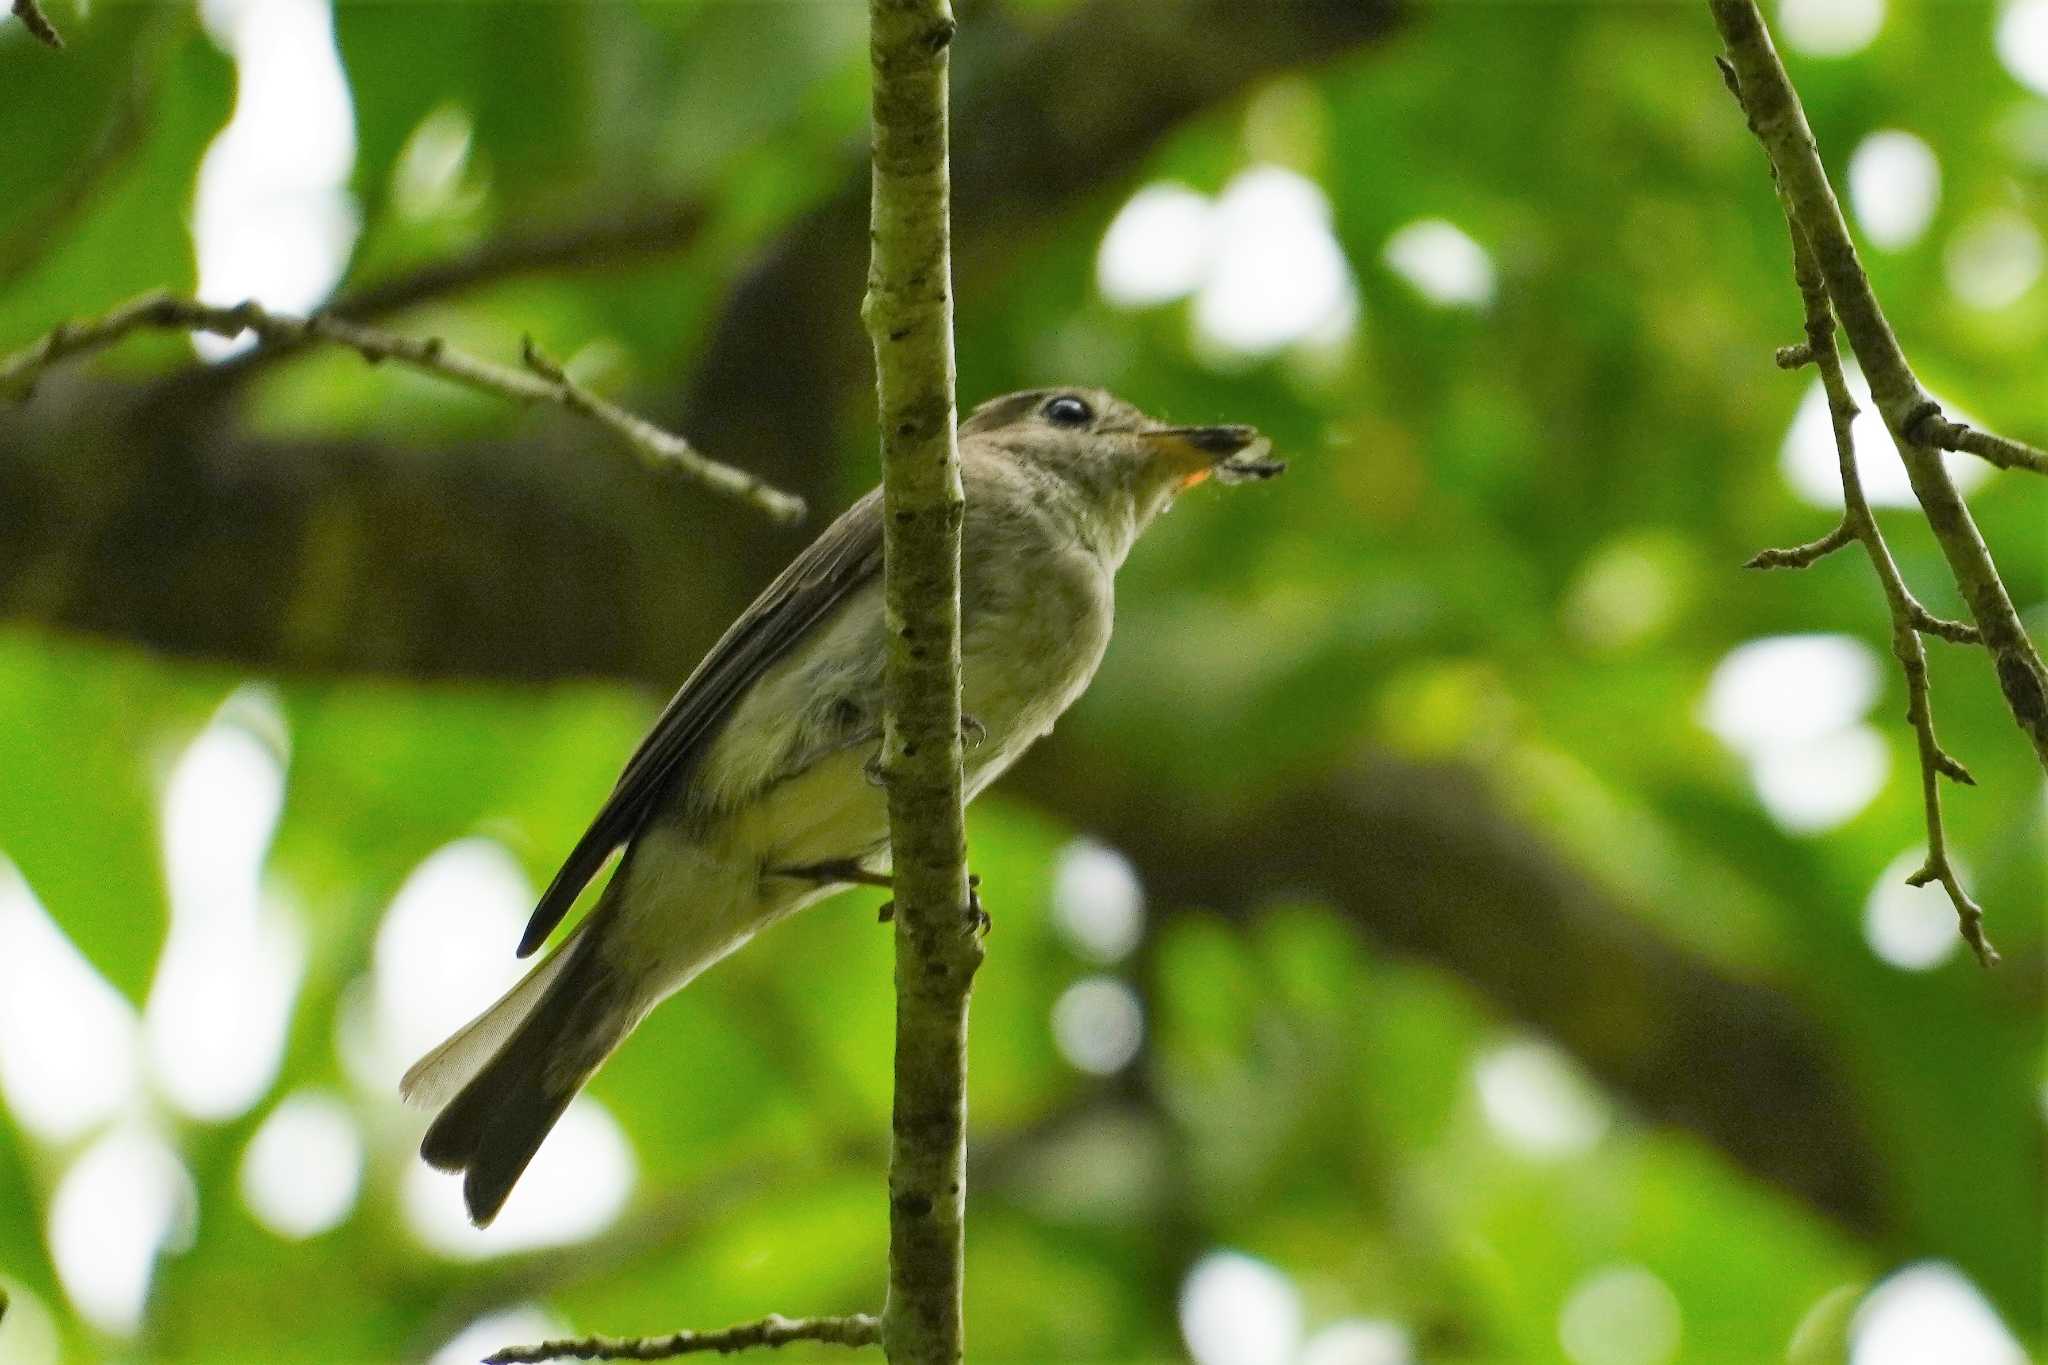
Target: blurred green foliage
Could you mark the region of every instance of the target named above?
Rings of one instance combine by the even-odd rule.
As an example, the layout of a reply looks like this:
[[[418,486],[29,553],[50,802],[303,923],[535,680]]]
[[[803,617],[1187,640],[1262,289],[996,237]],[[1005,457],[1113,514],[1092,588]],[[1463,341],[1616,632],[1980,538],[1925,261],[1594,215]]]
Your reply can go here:
[[[1599,1131],[1561,1156],[1518,1151],[1482,1101],[1475,1068],[1541,1029],[1487,981],[1393,954],[1272,867],[1273,903],[1250,919],[1157,902],[1136,955],[1103,968],[1053,927],[1053,870],[1076,829],[1054,809],[997,791],[970,822],[997,929],[975,999],[969,1321],[977,1360],[1182,1359],[1177,1295],[1204,1253],[1236,1248],[1291,1276],[1311,1330],[1357,1317],[1400,1323],[1423,1361],[1560,1361],[1560,1308],[1602,1267],[1643,1266],[1675,1296],[1685,1362],[1841,1361],[1858,1293],[1908,1261],[1952,1261],[2031,1347],[2041,1345],[2045,788],[1978,654],[1932,645],[1938,723],[1979,784],[1946,792],[1952,836],[2008,965],[1899,971],[1865,944],[1864,911],[1883,870],[1922,840],[1914,757],[1877,586],[1852,551],[1796,576],[1739,573],[1755,548],[1818,536],[1831,515],[1794,495],[1778,454],[1809,378],[1771,368],[1799,313],[1764,165],[1715,77],[1703,5],[1421,6],[1396,36],[1221,103],[1171,134],[1128,185],[1080,200],[959,304],[962,401],[1053,378],[1107,384],[1158,413],[1258,422],[1294,464],[1269,491],[1188,496],[1124,571],[1118,638],[1095,689],[1061,729],[1067,783],[1107,771],[1232,808],[1375,752],[1471,772],[1522,831],[1651,934],[1794,1006],[1843,1069],[1875,1156],[1882,1231],[1848,1229],[1679,1124],[1646,1121],[1626,1094],[1587,1093]],[[336,1038],[386,906],[429,853],[482,833],[543,883],[607,788],[658,699],[618,682],[526,686],[270,677],[288,733],[284,806],[263,876],[304,922],[309,953],[280,1073],[248,1114],[208,1124],[142,1100],[192,1173],[197,1222],[160,1260],[139,1335],[127,1342],[89,1327],[61,1287],[47,1232],[58,1183],[95,1134],[51,1144],[0,1121],[1,1360],[39,1360],[46,1328],[64,1358],[259,1361],[424,1359],[477,1314],[531,1301],[579,1331],[636,1332],[875,1306],[886,1240],[880,1142],[888,1119],[889,951],[870,897],[849,896],[776,931],[655,1015],[592,1087],[631,1140],[639,1175],[622,1221],[588,1244],[466,1263],[423,1248],[400,1212],[419,1122],[352,1078]],[[621,268],[507,281],[394,322],[501,355],[527,330],[620,396],[657,395],[687,373],[734,282],[784,227],[838,187],[863,134],[865,53],[857,4],[645,2],[594,5],[340,3],[334,25],[355,108],[356,281],[398,275],[518,228],[663,196],[701,198],[709,226],[686,252]],[[72,45],[58,58],[0,24],[0,89],[35,135],[0,139],[2,337],[9,345],[147,287],[195,284],[187,211],[200,158],[230,112],[235,68],[181,6],[50,6]],[[1792,61],[1831,171],[1873,130],[1910,129],[1940,158],[1941,197],[1922,239],[1866,263],[1929,386],[1988,425],[2039,442],[2048,431],[2048,282],[1993,310],[1957,299],[1945,247],[1984,213],[2048,218],[2048,102],[1998,65],[1992,6],[1900,2],[1854,56]],[[93,967],[140,1008],[166,936],[161,797],[175,758],[251,670],[16,626],[0,636],[0,852]],[[1095,278],[1102,233],[1133,189],[1166,178],[1213,196],[1255,164],[1287,165],[1325,192],[1363,319],[1338,347],[1227,360],[1193,338],[1188,303],[1116,307]],[[1791,833],[1762,805],[1746,764],[1701,723],[1713,670],[1745,641],[1814,631],[1863,641],[1883,680],[1869,709],[1890,776],[1839,828]],[[269,372],[247,417],[264,430],[415,445],[505,435],[526,419],[473,396],[324,355]],[[338,1228],[300,1242],[264,1230],[237,1191],[241,1153],[276,1099],[309,1085],[347,1095],[368,1144],[361,1196]],[[1099,970],[1130,980],[1145,1001],[1146,1047],[1122,1075],[1090,1077],[1063,1059],[1048,1021],[1064,990]],[[2048,488],[2006,473],[1971,499],[2036,639],[2048,637]],[[1389,235],[1417,218],[1448,218],[1486,250],[1498,283],[1485,307],[1439,307],[1386,262]],[[402,167],[436,116],[467,137],[451,189],[408,209]],[[1882,518],[1909,581],[1937,613],[1959,612],[1940,556],[1912,511]],[[93,164],[131,88],[140,123],[77,212],[49,218],[77,168]],[[962,81],[975,59],[976,11],[1004,10],[1023,33],[1073,19],[1068,3],[963,6]],[[1617,982],[1608,1027],[1656,1035],[1659,982]],[[872,479],[872,455],[851,416],[832,480],[848,495]],[[116,375],[169,368],[184,343],[154,338],[104,361]],[[1512,978],[1517,942],[1489,946]]]

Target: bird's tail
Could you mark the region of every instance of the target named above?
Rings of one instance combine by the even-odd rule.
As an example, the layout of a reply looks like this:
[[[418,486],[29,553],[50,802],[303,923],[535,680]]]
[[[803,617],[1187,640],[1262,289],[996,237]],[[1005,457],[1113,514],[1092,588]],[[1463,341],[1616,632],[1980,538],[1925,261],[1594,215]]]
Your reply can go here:
[[[542,1142],[584,1083],[644,1013],[629,982],[600,952],[605,915],[597,911],[505,996],[411,1068],[400,1084],[406,1102],[441,1109],[422,1141],[421,1155],[431,1166],[464,1176],[463,1192],[471,1220],[480,1227],[491,1223]]]

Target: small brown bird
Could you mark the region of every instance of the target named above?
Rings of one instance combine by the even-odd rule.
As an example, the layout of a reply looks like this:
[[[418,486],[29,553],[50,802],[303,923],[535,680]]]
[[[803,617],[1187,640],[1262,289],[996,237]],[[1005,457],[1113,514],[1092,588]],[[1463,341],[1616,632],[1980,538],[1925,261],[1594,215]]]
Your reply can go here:
[[[471,1219],[487,1225],[574,1094],[651,1008],[767,926],[888,864],[886,799],[872,773],[879,745],[885,633],[881,586],[882,522],[878,489],[852,505],[764,591],[700,663],[629,760],[612,794],[540,900],[517,951],[524,957],[541,945],[615,849],[626,851],[594,909],[509,993],[410,1069],[400,1087],[407,1101],[440,1110],[420,1149],[430,1165],[463,1175]],[[1100,390],[1033,390],[984,403],[958,429],[965,509],[961,584],[965,793],[971,799],[1047,731],[1092,679],[1111,634],[1114,575],[1142,530],[1182,491],[1213,475],[1224,482],[1269,478],[1283,469],[1250,426],[1170,427]]]

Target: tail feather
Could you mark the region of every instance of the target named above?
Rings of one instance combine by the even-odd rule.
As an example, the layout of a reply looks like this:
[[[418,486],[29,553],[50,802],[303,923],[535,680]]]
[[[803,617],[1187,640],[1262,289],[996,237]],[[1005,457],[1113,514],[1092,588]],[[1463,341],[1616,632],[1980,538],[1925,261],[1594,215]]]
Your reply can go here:
[[[448,1101],[423,1138],[420,1155],[435,1168],[464,1175],[464,1197],[472,1221],[480,1227],[491,1223],[540,1145],[584,1083],[637,1021],[638,1013],[625,982],[597,951],[598,939],[580,932],[494,1007],[416,1065],[403,1086],[409,1097],[432,1103],[485,1047],[497,1041],[496,1049]]]

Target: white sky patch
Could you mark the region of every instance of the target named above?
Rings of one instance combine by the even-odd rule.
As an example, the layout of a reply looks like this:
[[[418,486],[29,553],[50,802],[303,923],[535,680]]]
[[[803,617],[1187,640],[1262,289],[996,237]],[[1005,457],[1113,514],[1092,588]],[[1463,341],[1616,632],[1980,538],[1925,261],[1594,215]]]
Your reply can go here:
[[[1507,1146],[1532,1157],[1557,1159],[1589,1152],[1605,1134],[1610,1124],[1609,1109],[1597,1091],[1556,1048],[1526,1039],[1501,1046],[1481,1057],[1474,1066],[1474,1081],[1488,1125]]]
[[[1620,1265],[1598,1270],[1576,1284],[1560,1311],[1559,1340],[1566,1356],[1576,1365],[1666,1365],[1677,1358],[1681,1334],[1680,1304],[1658,1276],[1639,1266]]]
[[[1215,222],[1212,201],[1197,191],[1175,182],[1158,182],[1141,188],[1115,217],[1106,232],[1097,256],[1097,283],[1105,299],[1121,307],[1138,307],[1160,304],[1186,296],[1199,286],[1210,260]]]
[[[1303,1307],[1300,1295],[1290,1278],[1271,1265],[1235,1251],[1216,1251],[1204,1256],[1189,1273],[1180,1292],[1179,1315],[1182,1332],[1195,1365],[1291,1365],[1303,1334]]]
[[[337,1096],[315,1091],[301,1091],[286,1098],[262,1123],[246,1148],[238,1175],[243,1200],[262,1224],[285,1239],[300,1240],[321,1234],[340,1224],[353,1209],[360,1187],[364,1163],[363,1141],[352,1112]]]
[[[1056,1045],[1068,1062],[1080,1070],[1097,1075],[1110,1075],[1127,1066],[1136,1057],[1144,1036],[1143,1007],[1135,991],[1127,983],[1109,976],[1090,976],[1074,983],[1055,1002],[1050,1017]]]
[[[293,914],[263,894],[263,865],[283,803],[285,723],[272,698],[260,689],[243,688],[231,697],[175,765],[163,799],[163,844],[172,919],[145,1008],[146,1043],[153,1072],[163,1092],[183,1113],[215,1122],[236,1117],[258,1102],[277,1075],[306,951],[303,932]]]
[[[2004,210],[1975,218],[1958,229],[1950,239],[1944,258],[1945,274],[1950,291],[1969,306],[1993,312],[2010,306],[2025,296],[2041,278],[2044,259],[2043,239],[2038,228],[2018,212]]]
[[[1882,787],[1890,772],[1890,750],[1882,735],[1862,721],[1879,694],[1880,665],[1873,650],[1851,636],[1815,634],[1762,638],[1735,648],[1720,662],[1710,682],[1701,717],[1706,726],[1748,763],[1752,782],[1765,808],[1782,827],[1794,833],[1813,833],[1837,827],[1863,809]]]
[[[1899,855],[1884,869],[1866,901],[1863,928],[1867,944],[1879,959],[1896,968],[1908,971],[1926,971],[1938,966],[1952,956],[1961,943],[1956,912],[1945,891],[1937,881],[1917,889],[1904,881],[1924,864],[1925,849],[1914,848]],[[1967,886],[1968,871],[1952,853],[1950,860]]]
[[[1855,53],[1869,44],[1881,30],[1886,14],[1885,0],[1781,0],[1779,7],[1779,34],[1790,48],[1811,57],[1841,57]]]
[[[2048,96],[2048,0],[2011,0],[2001,12],[1995,34],[1996,49],[2001,61],[2014,78],[2038,94]]]
[[[372,1083],[379,1092],[393,1097],[404,1070],[502,995],[528,968],[512,955],[535,899],[533,887],[510,853],[493,839],[469,838],[442,847],[422,862],[401,886],[379,927],[374,948]]]
[[[534,1303],[525,1303],[478,1318],[447,1343],[430,1358],[429,1365],[475,1365],[485,1357],[509,1346],[534,1344],[567,1335],[570,1329],[564,1322]]]
[[[462,1201],[460,1177],[437,1172],[418,1161],[408,1162],[402,1193],[405,1221],[423,1244],[449,1258],[469,1260],[586,1240],[607,1228],[623,1210],[634,1180],[636,1162],[625,1134],[606,1109],[588,1096],[573,1100],[513,1190],[503,1210],[488,1229],[471,1227]]]
[[[1781,471],[1797,495],[1815,507],[1838,510],[1843,507],[1838,460],[1825,392],[1816,377],[1799,405],[1781,448]],[[1875,507],[1911,507],[1917,505],[1907,474],[1859,369],[1844,357],[1845,380],[1859,410],[1851,429],[1860,481],[1869,502]],[[1947,452],[1943,460],[1959,491],[1968,494],[1993,473],[1991,465],[1974,456]],[[1952,420],[1976,426],[1974,418],[1944,402],[1943,409]]]
[[[1319,187],[1297,173],[1275,166],[1260,166],[1243,172],[1227,186],[1215,204],[1214,253],[1193,307],[1197,339],[1227,355],[1249,357],[1271,354],[1300,342],[1323,348],[1340,343],[1355,329],[1359,310],[1356,285],[1332,229],[1330,204]]]
[[[201,164],[192,218],[199,271],[198,296],[207,303],[232,304],[251,298],[279,310],[304,311],[322,302],[341,276],[360,226],[357,208],[346,187],[356,153],[352,103],[338,54],[328,0],[206,0],[202,8],[208,29],[237,62],[237,99],[230,122],[209,147]],[[194,339],[203,356],[219,357],[250,343],[246,335],[239,344],[208,336]]]
[[[169,1146],[155,1132],[123,1128],[101,1137],[72,1164],[60,1181],[48,1210],[48,1242],[63,1288],[81,1316],[99,1330],[118,1336],[130,1336],[140,1327],[158,1253],[188,1243],[198,1208],[191,1178]]]
[[[1848,181],[1852,206],[1868,240],[1882,249],[1899,250],[1913,244],[1924,234],[1938,205],[1941,181],[1940,163],[1930,146],[1919,137],[1895,128],[1874,132],[1858,144],[1849,161]]]
[[[0,1095],[23,1130],[51,1143],[68,1142],[140,1101],[139,1020],[128,1000],[96,971],[43,909],[11,863],[0,856],[0,1006]]]
[[[1496,284],[1492,258],[1479,243],[1447,220],[1432,218],[1413,221],[1396,230],[1385,243],[1384,261],[1429,300],[1439,305],[1484,308],[1493,302]]]
[[[1076,839],[1060,851],[1054,869],[1051,894],[1054,923],[1068,943],[1084,956],[1105,964],[1121,960],[1136,948],[1144,932],[1143,889],[1129,860],[1117,850],[1092,840]]]
[[[1414,1365],[1415,1360],[1410,1333],[1399,1324],[1383,1320],[1344,1319],[1319,1330],[1309,1341],[1299,1357],[1299,1365]]]
[[[1950,1263],[1925,1260],[1902,1268],[1873,1289],[1857,1312],[1852,1328],[1850,1365],[1926,1365],[1937,1360],[1943,1365],[2026,1365],[2024,1349],[1975,1286]]]

